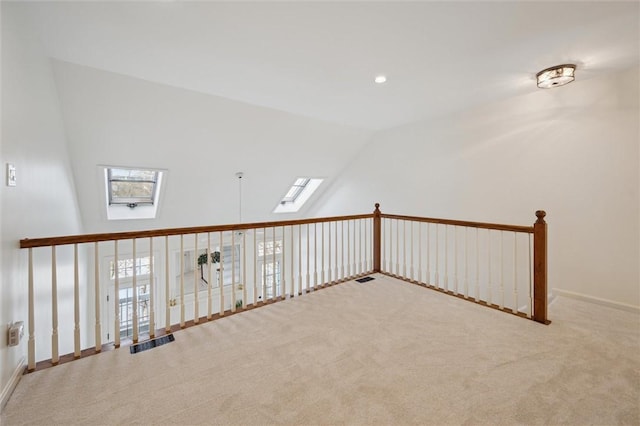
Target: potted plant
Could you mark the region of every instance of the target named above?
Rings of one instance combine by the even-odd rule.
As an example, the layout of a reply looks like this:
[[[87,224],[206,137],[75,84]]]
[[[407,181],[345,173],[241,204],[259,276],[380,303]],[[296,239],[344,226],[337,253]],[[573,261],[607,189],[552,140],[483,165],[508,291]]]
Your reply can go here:
[[[207,262],[207,255],[208,254],[204,253],[198,257],[197,262],[198,265],[201,273],[201,280],[208,284],[207,280],[204,277],[203,266],[208,263]],[[211,253],[211,262],[212,264],[216,264],[220,263],[220,253],[219,251],[215,251]]]

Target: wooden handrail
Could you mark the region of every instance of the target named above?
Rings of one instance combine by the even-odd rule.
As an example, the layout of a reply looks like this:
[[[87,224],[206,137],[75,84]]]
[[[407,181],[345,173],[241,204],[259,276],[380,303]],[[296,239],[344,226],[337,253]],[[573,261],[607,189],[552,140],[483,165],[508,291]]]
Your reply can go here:
[[[278,221],[208,226],[177,228],[160,229],[141,231],[131,231],[115,233],[106,233],[86,234],[52,237],[28,239],[28,238],[20,240],[20,248],[31,248],[108,241],[131,239],[144,238],[214,232],[236,231],[308,224],[372,218],[373,214],[366,214],[292,220],[284,221]]]
[[[402,220],[449,225],[487,229],[516,232],[529,233],[534,233],[534,226],[525,226],[501,224],[477,222],[455,220],[436,218],[430,218],[400,215],[386,214],[381,214],[382,218]]]

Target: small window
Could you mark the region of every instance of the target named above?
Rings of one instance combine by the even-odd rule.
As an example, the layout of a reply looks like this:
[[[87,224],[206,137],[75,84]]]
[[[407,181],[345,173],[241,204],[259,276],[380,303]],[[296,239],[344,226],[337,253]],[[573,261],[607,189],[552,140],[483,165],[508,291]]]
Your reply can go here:
[[[157,215],[161,188],[165,171],[161,170],[120,167],[110,167],[100,166],[104,174],[105,201],[108,220],[141,219],[154,219]]]
[[[127,207],[134,208],[141,204],[153,205],[155,201],[156,190],[158,181],[158,171],[154,170],[122,169],[120,168],[107,168],[108,182],[109,205],[126,205]]]
[[[282,213],[297,212],[311,196],[323,181],[323,179],[309,178],[298,178],[289,189],[274,210],[274,213]]]

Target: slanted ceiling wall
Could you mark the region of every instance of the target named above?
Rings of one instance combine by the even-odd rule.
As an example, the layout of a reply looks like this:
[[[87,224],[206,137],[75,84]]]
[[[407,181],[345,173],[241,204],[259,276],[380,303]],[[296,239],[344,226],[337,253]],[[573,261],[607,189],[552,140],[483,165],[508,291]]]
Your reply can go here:
[[[535,210],[544,208],[548,212],[549,234],[549,286],[553,288],[640,307],[639,251],[640,237],[639,186],[639,68],[634,68],[622,73],[581,81],[556,89],[542,90],[485,106],[457,115],[409,125],[376,134],[372,141],[325,193],[313,212],[316,216],[360,212],[363,205],[373,209],[374,202],[380,202],[383,212],[517,224],[533,224]]]
[[[277,111],[77,65],[53,60],[55,77],[61,101],[71,158],[85,230],[89,232],[110,232],[122,230],[191,226],[239,222],[239,185],[235,173],[242,170],[243,222],[291,218],[291,215],[275,215],[271,213],[297,176],[328,178],[318,191],[327,187],[331,180],[362,148],[370,136],[370,132],[318,121]],[[159,217],[155,220],[106,221],[101,189],[104,184],[96,169],[99,164],[168,169],[164,196],[160,203]]]

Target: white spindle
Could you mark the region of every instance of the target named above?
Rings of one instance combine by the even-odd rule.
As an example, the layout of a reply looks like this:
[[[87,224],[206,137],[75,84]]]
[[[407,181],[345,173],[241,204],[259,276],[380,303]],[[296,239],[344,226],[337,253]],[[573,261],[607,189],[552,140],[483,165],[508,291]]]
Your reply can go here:
[[[332,226],[332,222],[328,222],[328,271],[327,282],[329,285],[333,283],[332,266],[332,241],[331,234]]]
[[[180,236],[180,290],[179,288],[180,296],[180,327],[183,328],[185,327],[185,315],[184,292],[184,236],[182,233]]]
[[[407,221],[403,219],[402,224],[403,222],[402,240],[403,262],[403,272],[402,276],[405,278],[408,278],[407,271],[407,248],[406,225]]]
[[[351,242],[350,225],[350,221],[348,220],[346,221],[347,231],[347,254],[346,252],[347,258],[347,275],[343,278],[346,278],[351,277],[352,273],[351,249]],[[343,221],[343,225],[344,227],[344,223]]]
[[[78,245],[74,243],[74,358],[80,358],[81,354],[80,326],[80,314],[79,291],[79,272]]]
[[[458,227],[454,225],[454,277],[453,275],[454,283],[454,294],[458,295],[458,241],[457,243],[458,235]]]
[[[194,235],[194,258],[195,262],[193,271],[194,279],[194,324],[199,324],[199,279],[197,271],[200,267],[204,267],[205,264],[208,264],[208,259],[206,259],[205,263],[201,266],[198,265],[199,256],[198,245],[198,235],[196,232]]]
[[[56,246],[52,246],[52,252],[51,256],[52,266],[52,279],[51,283],[52,287],[52,295],[51,299],[52,303],[52,334],[51,338],[52,356],[51,361],[53,365],[57,365],[59,362],[59,350],[58,327],[58,315],[57,292],[57,271],[56,250]]]
[[[101,323],[100,314],[101,300],[100,285],[99,262],[99,253],[98,242],[94,242],[94,269],[95,291],[95,352],[101,352],[101,346],[102,348],[101,340],[102,336],[101,331]]]
[[[418,222],[418,278],[417,282],[422,283],[422,241],[421,232],[422,226],[421,222]]]
[[[306,240],[307,244],[306,251],[306,293],[310,293],[310,224],[306,224]]]
[[[435,237],[435,277],[434,275],[435,281],[435,286],[439,288],[440,287],[439,274],[439,226],[437,223],[435,226],[435,232],[436,230]]]
[[[207,249],[206,253],[207,257],[207,292],[207,320],[211,320],[212,316],[212,269],[211,242],[211,235],[209,231],[207,234]]]
[[[302,295],[302,289],[303,285],[302,278],[302,225],[298,225],[298,261],[299,259],[298,266],[298,295]]]
[[[448,266],[448,230],[449,226],[448,225],[444,225],[445,232],[444,237],[444,289],[447,293],[449,291],[448,282],[448,275],[449,271]]]
[[[285,248],[286,244],[286,228],[284,225],[282,228],[282,234],[281,257],[280,275],[281,279],[281,299],[286,299],[286,260],[285,262],[286,256],[286,252]]]
[[[267,247],[266,232],[267,234],[266,228],[263,228],[263,242],[262,261],[263,259],[262,266],[262,276],[261,295],[262,299],[266,304],[267,298],[267,293],[266,289],[267,281],[267,270],[266,266],[267,262]]]
[[[171,297],[170,290],[169,257],[169,236],[165,236],[165,255],[164,259],[165,263],[165,332],[168,333],[171,331]]]
[[[133,264],[132,273],[132,295],[133,293],[132,302],[133,326],[133,343],[137,343],[139,339],[139,330],[138,307],[137,274],[137,267],[136,244],[136,240],[135,237],[132,241]]]
[[[114,244],[114,270],[115,274],[114,285],[114,293],[113,297],[114,301],[114,337],[115,347],[119,348],[121,343],[120,330],[120,326],[121,320],[120,315],[120,311],[119,294],[120,290],[119,283],[119,241],[115,239]]]
[[[231,256],[232,260],[231,267],[232,268],[231,273],[232,277],[231,284],[231,312],[236,312],[236,288],[237,284],[236,275],[235,270],[236,272],[236,258],[235,241],[235,237],[236,231],[231,231]]]
[[[399,277],[400,275],[400,264],[399,260],[400,250],[400,221],[396,219],[396,267],[395,271],[396,271],[395,275]]]
[[[272,226],[272,294],[274,299],[277,299],[276,270],[276,228]]]
[[[382,218],[381,221],[381,267],[383,271],[387,270],[387,263],[386,248],[387,244],[386,229],[386,219]]]
[[[247,291],[246,268],[246,231],[242,231],[242,276],[243,293],[242,294],[243,297],[242,302],[242,308],[246,310],[247,304]]]
[[[476,260],[475,265],[476,263],[475,282],[475,300],[476,302],[480,300],[480,257],[479,252],[480,254],[479,247],[479,228],[476,228],[476,239],[475,244]]]
[[[291,253],[290,272],[290,297],[295,297],[295,286],[294,255],[294,227],[290,225],[290,249]]]
[[[222,231],[220,231],[219,234],[220,259],[219,265],[219,281],[218,285],[219,291],[219,315],[223,317],[225,313],[224,298],[224,236]]]
[[[31,371],[35,370],[36,365],[35,360],[35,332],[34,334],[35,326],[34,301],[34,282],[33,259],[33,250],[30,246],[28,250],[28,335],[28,370]]]
[[[487,229],[487,244],[488,266],[488,298],[487,302],[492,305],[492,275],[491,271],[492,267],[491,260],[491,231]]]
[[[338,283],[339,279],[339,261],[338,240],[338,223],[336,220],[335,225],[335,265],[334,282]]]
[[[325,276],[325,226],[325,222],[321,222],[321,236],[322,234],[321,243],[321,276],[320,280],[323,287],[326,285]]]
[[[149,292],[149,330],[150,338],[155,338],[155,292],[154,269],[154,260],[153,241],[153,237],[150,237],[149,242],[150,263]]]
[[[513,295],[514,301],[513,308],[513,312],[517,313],[519,311],[518,306],[518,275],[517,271],[518,267],[518,261],[517,238],[518,234],[514,231],[514,247],[513,266],[514,264],[513,271]]]
[[[258,266],[257,258],[258,260],[257,249],[257,229],[254,229],[253,242],[253,264],[254,268],[253,285],[253,306],[255,307],[257,304],[259,299],[258,294],[258,283],[257,274]]]
[[[318,280],[318,268],[317,270],[318,262],[318,254],[317,239],[318,241],[317,234],[317,223],[314,223],[314,285],[313,287],[314,291],[317,290]]]
[[[413,221],[411,221],[410,224],[410,280],[415,282],[414,265],[414,247],[413,226]]]
[[[430,223],[427,222],[426,229],[426,243],[427,241],[426,254],[427,263],[426,270],[426,283],[427,285],[431,285],[430,256]]]
[[[468,269],[468,227],[464,227],[465,231],[464,238],[465,236],[464,251],[464,295],[465,299],[468,299],[469,295]]]
[[[528,300],[528,307],[527,314],[528,318],[531,318],[533,313],[532,311],[533,303],[533,280],[532,265],[533,259],[531,251],[532,251],[532,247],[531,234],[528,234],[528,252],[529,282],[528,291],[529,295]]]
[[[499,304],[500,310],[504,308],[505,297],[504,286],[504,256],[503,231],[500,231],[500,306]]]

